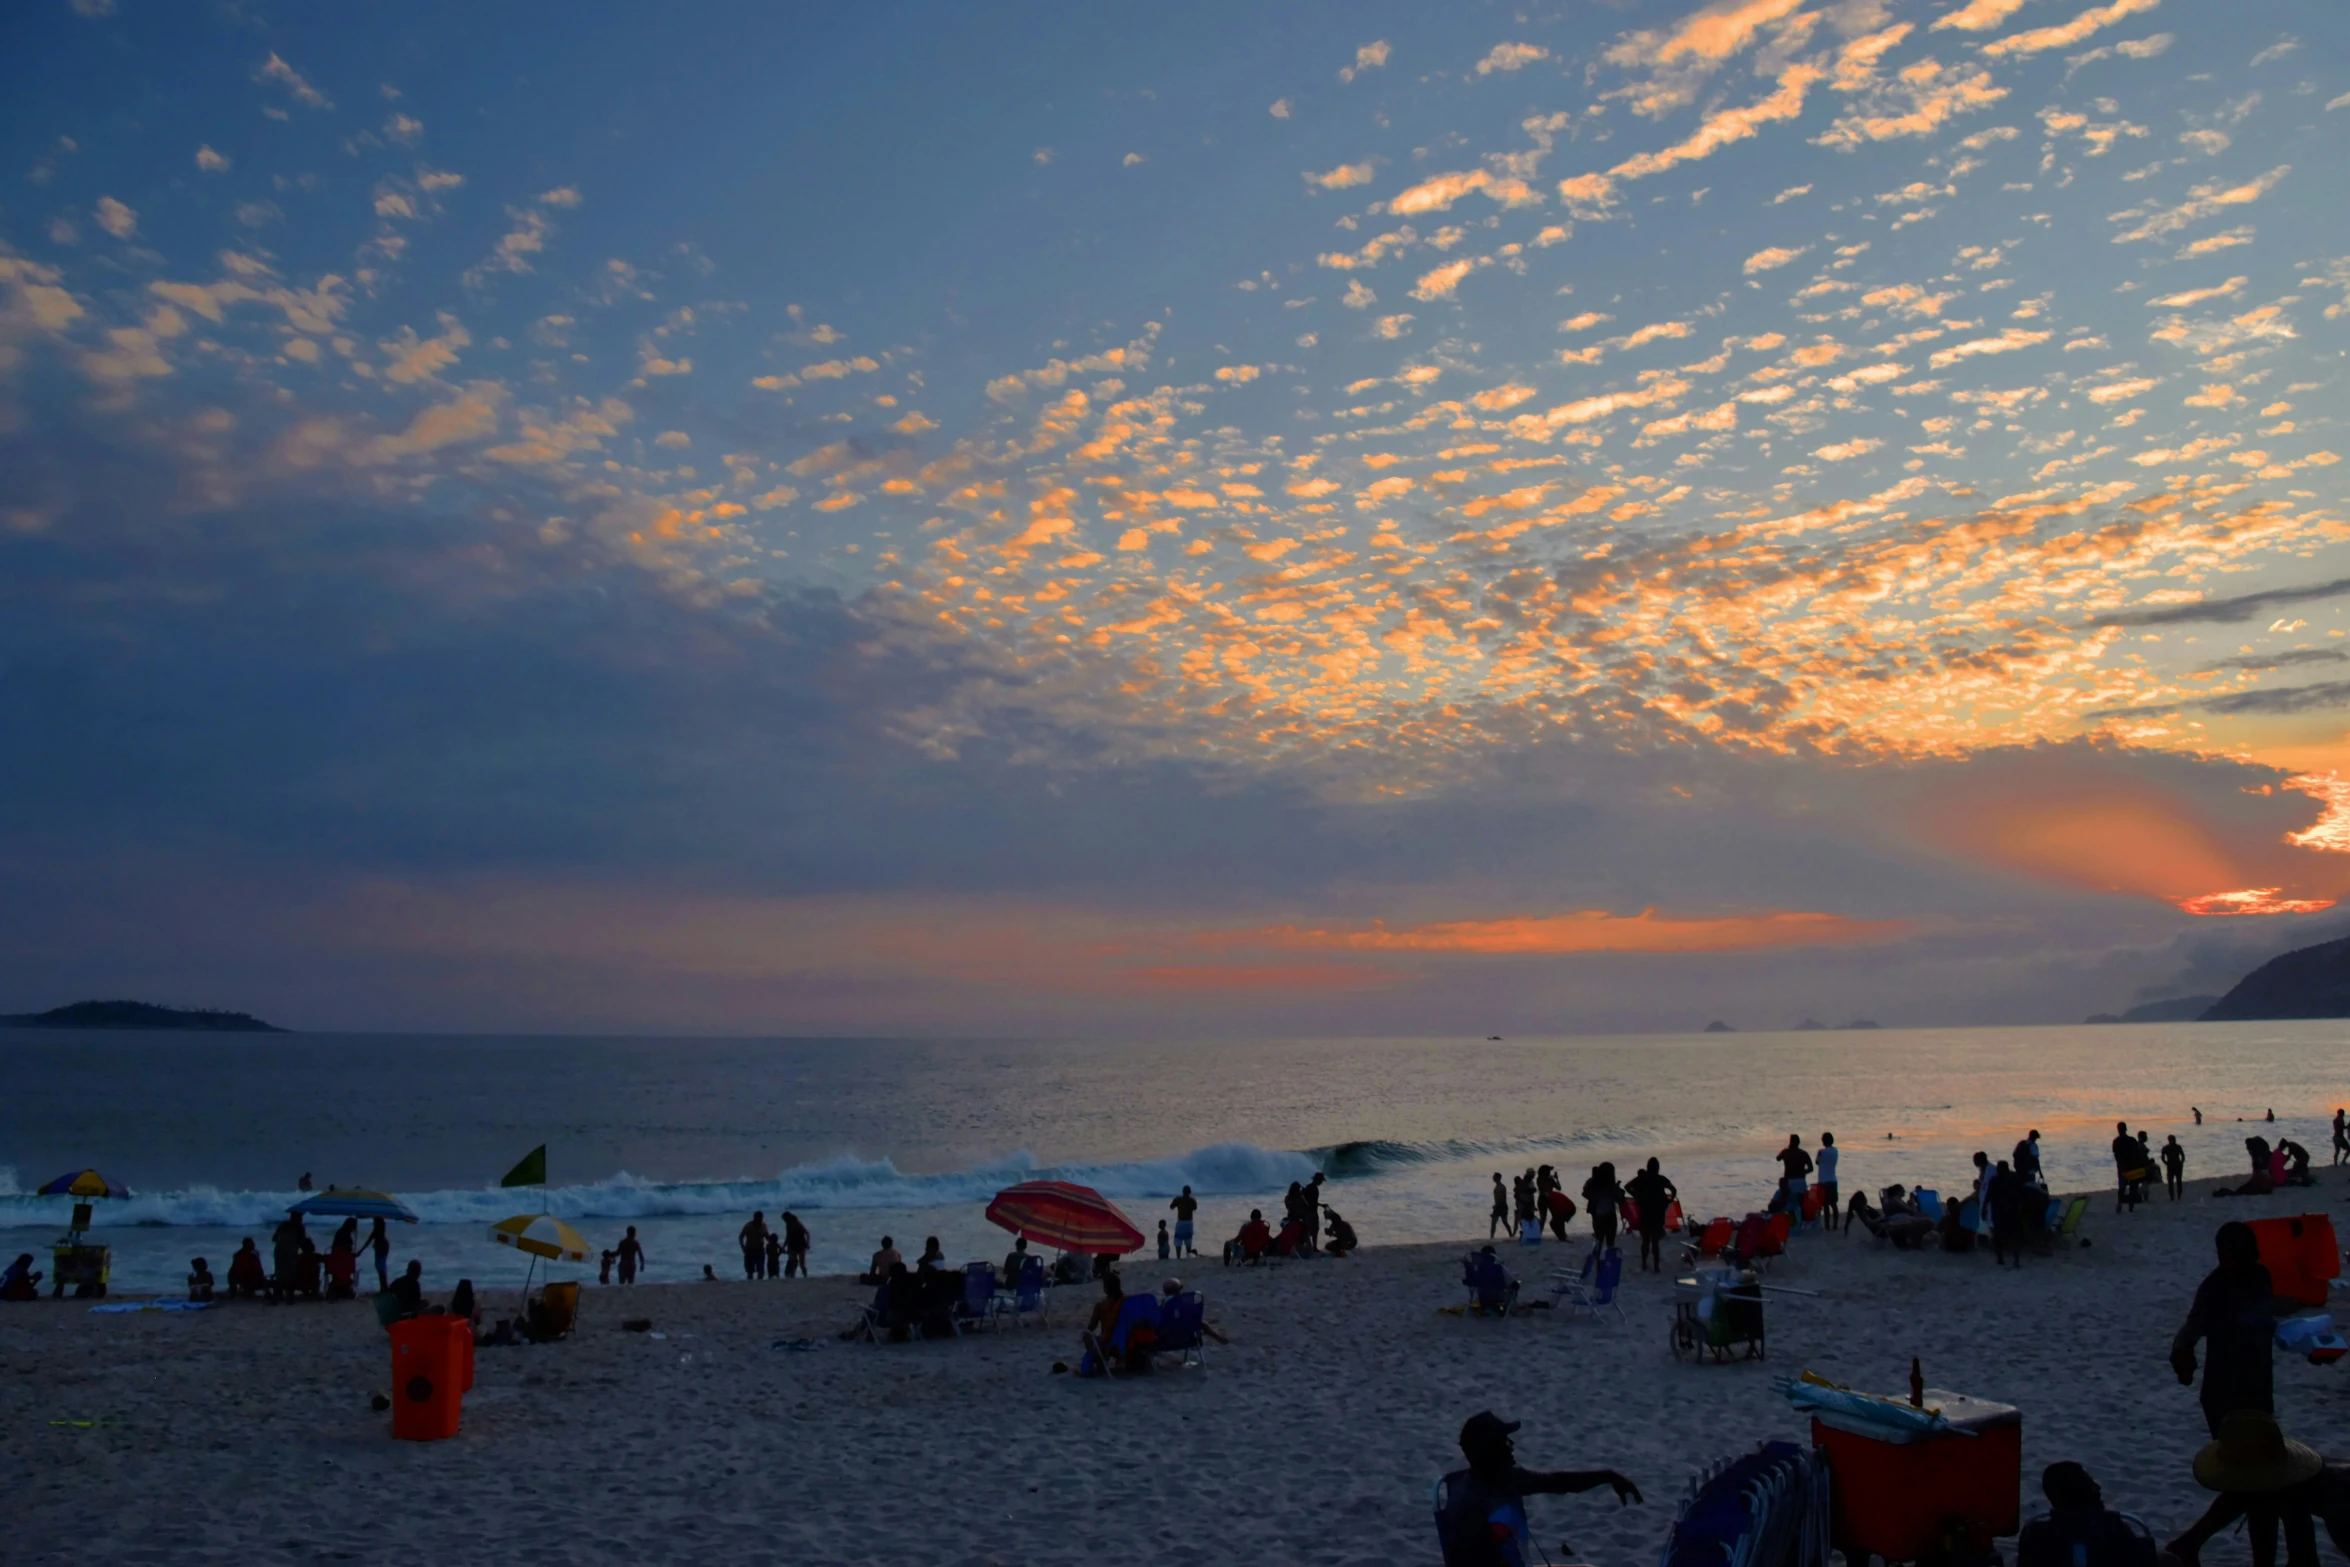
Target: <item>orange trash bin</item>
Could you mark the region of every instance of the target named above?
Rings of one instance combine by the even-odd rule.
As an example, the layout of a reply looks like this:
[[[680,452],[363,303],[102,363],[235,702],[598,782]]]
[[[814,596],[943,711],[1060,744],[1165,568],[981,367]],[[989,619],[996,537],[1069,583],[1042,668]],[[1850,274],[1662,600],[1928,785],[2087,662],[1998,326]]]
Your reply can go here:
[[[1948,1519],[1959,1523],[1978,1547],[1987,1547],[1993,1538],[2014,1535],[2020,1527],[2021,1475],[2021,1416],[2015,1407],[1928,1389],[1925,1404],[1943,1411],[1949,1430],[1923,1433],[1845,1429],[1813,1416],[1812,1444],[1826,1456],[1833,1480],[1832,1541],[1854,1563],[1869,1553],[1891,1562],[1912,1562],[1924,1554]]]
[[[393,1358],[393,1436],[403,1440],[428,1441],[453,1437],[459,1429],[464,1378],[457,1333],[464,1325],[461,1319],[427,1316],[395,1322],[390,1329]]]

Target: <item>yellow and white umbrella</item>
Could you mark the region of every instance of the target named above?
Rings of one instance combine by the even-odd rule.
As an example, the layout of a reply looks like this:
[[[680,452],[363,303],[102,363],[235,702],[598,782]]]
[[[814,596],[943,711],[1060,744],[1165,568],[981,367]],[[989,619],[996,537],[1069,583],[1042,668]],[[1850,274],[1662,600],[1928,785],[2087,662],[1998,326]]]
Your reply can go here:
[[[584,1262],[589,1245],[578,1232],[559,1218],[543,1213],[534,1215],[517,1215],[493,1225],[490,1231],[491,1240],[499,1244],[509,1246],[543,1259]]]

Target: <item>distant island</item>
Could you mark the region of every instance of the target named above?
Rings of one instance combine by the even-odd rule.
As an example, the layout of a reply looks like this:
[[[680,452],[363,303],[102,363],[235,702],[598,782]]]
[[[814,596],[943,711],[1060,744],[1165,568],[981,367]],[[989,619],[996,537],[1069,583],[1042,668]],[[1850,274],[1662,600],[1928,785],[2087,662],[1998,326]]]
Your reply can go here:
[[[1876,1030],[1882,1026],[1874,1020],[1864,1019],[1859,1019],[1840,1026],[1844,1030],[1848,1031],[1857,1030]]]
[[[2253,1021],[2350,1017],[2350,936],[2282,954],[2258,967],[2201,1014],[2202,1021]]]
[[[1807,1017],[1795,1026],[1794,1031],[1825,1031],[1828,1026],[1814,1018]]]
[[[2143,1003],[2119,1013],[2096,1013],[2083,1020],[2087,1024],[2137,1024],[2199,1021],[2221,998],[2208,994],[2185,996]]]
[[[1712,1034],[1736,1032],[1732,1026],[1723,1021],[1717,1019],[1708,1023],[1702,1032]]]
[[[207,1009],[180,1009],[133,1001],[81,1001],[37,1014],[0,1015],[0,1027],[71,1029],[156,1030],[259,1033],[289,1032],[246,1013]]]

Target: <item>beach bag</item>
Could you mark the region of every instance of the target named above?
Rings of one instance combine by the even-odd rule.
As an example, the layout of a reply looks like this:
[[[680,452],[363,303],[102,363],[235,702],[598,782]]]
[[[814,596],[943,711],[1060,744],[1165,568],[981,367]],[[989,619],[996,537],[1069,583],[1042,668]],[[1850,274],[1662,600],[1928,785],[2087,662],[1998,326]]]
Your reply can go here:
[[[1685,1221],[1682,1207],[1677,1199],[1670,1202],[1666,1210],[1665,1229],[1669,1232],[1678,1232],[1683,1230]]]

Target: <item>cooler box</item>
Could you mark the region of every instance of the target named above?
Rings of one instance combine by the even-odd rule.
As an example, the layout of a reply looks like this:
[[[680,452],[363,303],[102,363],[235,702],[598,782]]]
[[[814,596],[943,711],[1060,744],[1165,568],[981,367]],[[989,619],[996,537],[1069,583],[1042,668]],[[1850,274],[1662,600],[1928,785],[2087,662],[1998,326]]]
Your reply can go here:
[[[429,1441],[453,1437],[459,1429],[464,1378],[459,1339],[465,1325],[461,1318],[426,1316],[395,1322],[390,1329],[393,1364],[393,1436],[403,1440]]]
[[[2308,1214],[2295,1217],[2277,1217],[2248,1221],[2258,1241],[2261,1261],[2270,1271],[2274,1292],[2306,1305],[2326,1306],[2330,1281],[2341,1273],[2341,1253],[2328,1215]]]
[[[1873,1430],[1867,1434],[1830,1424],[1831,1417],[1813,1416],[1812,1442],[1828,1461],[1833,1480],[1832,1541],[1851,1561],[1868,1552],[1891,1562],[1912,1562],[1925,1553],[1946,1517],[1961,1521],[1978,1547],[1995,1537],[2015,1535],[2020,1527],[2021,1421],[2017,1408],[1928,1389],[1924,1402],[1942,1411],[1951,1429],[1917,1434]]]

